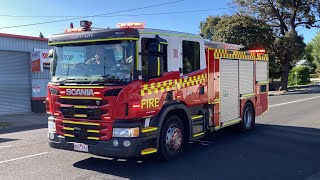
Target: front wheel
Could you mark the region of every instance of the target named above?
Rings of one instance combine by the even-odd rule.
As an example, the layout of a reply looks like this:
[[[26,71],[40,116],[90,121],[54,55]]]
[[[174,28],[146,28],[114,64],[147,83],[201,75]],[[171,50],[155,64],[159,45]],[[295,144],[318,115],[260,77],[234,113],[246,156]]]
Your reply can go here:
[[[174,115],[169,115],[171,116],[167,117],[162,128],[161,129],[159,149],[159,155],[161,160],[165,160],[167,161],[175,158],[182,152],[184,145],[185,141],[185,137],[184,128],[180,118],[178,116]]]
[[[247,102],[244,107],[243,111],[242,120],[240,124],[239,125],[239,129],[244,132],[246,132],[250,130],[254,127],[255,123],[255,116],[253,107],[250,102],[249,104],[248,102]]]

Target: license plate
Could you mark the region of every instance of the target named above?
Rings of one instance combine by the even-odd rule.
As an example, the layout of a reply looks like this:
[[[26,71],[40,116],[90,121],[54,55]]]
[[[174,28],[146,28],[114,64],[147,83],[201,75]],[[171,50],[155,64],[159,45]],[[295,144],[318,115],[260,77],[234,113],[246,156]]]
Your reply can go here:
[[[80,143],[74,143],[74,150],[84,152],[88,152],[88,145]]]

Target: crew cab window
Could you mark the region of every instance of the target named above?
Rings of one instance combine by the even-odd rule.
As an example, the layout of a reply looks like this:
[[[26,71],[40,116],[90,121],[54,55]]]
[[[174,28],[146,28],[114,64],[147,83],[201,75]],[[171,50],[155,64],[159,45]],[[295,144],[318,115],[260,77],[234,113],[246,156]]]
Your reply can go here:
[[[182,40],[183,61],[183,74],[187,74],[195,71],[200,70],[200,43],[198,42]]]
[[[147,77],[148,69],[148,51],[150,44],[156,42],[156,39],[154,38],[142,38],[141,41],[141,49],[142,59],[142,76],[143,78]],[[164,72],[167,72],[167,46],[164,46],[163,52],[164,50],[163,62],[163,66]]]

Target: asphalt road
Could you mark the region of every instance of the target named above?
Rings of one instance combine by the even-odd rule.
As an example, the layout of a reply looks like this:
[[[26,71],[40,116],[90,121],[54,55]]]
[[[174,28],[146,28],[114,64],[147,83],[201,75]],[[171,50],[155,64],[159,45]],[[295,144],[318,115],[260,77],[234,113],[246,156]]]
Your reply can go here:
[[[78,179],[176,179],[202,179],[233,180],[268,179],[272,180],[281,179],[288,179],[292,180],[299,179],[320,179],[320,86],[315,86],[283,95],[270,97],[270,110],[258,119],[256,127],[251,133],[241,134],[230,128],[219,131],[212,136],[190,144],[181,158],[167,163],[155,161],[149,158],[138,160],[118,160],[94,156],[87,154],[50,149],[47,144],[47,133],[45,128],[33,130],[0,134],[0,179]]]

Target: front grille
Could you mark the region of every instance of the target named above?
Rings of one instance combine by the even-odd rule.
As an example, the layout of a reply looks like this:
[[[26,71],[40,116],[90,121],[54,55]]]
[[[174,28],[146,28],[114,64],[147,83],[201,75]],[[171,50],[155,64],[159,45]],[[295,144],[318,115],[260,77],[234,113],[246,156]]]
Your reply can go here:
[[[86,125],[80,124],[62,123],[63,126],[62,131],[63,133],[68,135],[69,136],[75,136],[73,137],[67,137],[66,135],[66,140],[72,142],[80,142],[84,143],[93,144],[97,143],[97,139],[95,140],[89,138],[100,138],[107,135],[104,133],[102,133],[102,131],[107,132],[108,130],[109,129],[105,126]],[[100,131],[98,132],[87,132],[91,130],[92,131]]]
[[[102,106],[108,104],[108,101],[106,100],[94,100],[78,99],[62,99],[62,98],[57,101],[62,104],[79,105],[85,105],[98,106]]]
[[[76,106],[71,106],[69,107],[60,107],[59,109],[64,117],[69,118],[79,118],[81,119],[86,118],[94,120],[101,120],[101,115],[107,113],[107,110],[102,110],[99,108],[76,108]],[[81,115],[80,117],[76,115]]]

